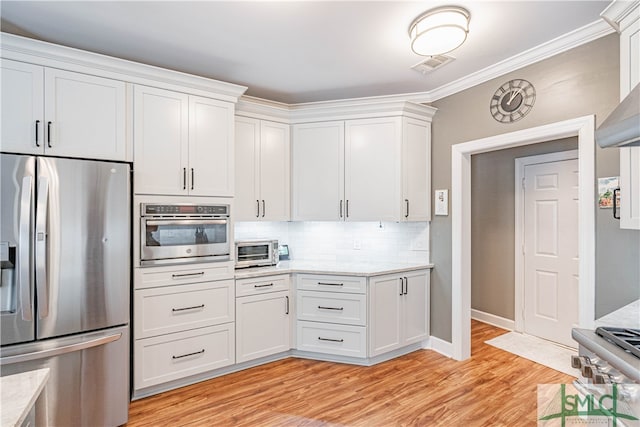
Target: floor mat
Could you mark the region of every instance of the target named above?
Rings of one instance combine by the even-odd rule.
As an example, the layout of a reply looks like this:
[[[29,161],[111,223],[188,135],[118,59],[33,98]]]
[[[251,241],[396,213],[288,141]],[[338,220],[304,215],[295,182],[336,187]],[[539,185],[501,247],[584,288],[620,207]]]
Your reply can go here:
[[[485,343],[548,367],[575,377],[579,376],[579,370],[575,369],[571,367],[570,360],[572,355],[577,355],[577,350],[570,349],[540,338],[516,332],[509,332],[487,341]]]

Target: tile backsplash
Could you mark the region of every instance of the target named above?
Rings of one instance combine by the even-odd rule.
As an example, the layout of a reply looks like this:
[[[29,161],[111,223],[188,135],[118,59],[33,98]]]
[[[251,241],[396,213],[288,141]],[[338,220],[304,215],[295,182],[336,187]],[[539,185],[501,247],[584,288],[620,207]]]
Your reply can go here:
[[[292,260],[353,261],[429,262],[429,222],[397,223],[391,222],[241,222],[234,225],[235,240],[270,239],[278,239],[280,243],[289,245]]]

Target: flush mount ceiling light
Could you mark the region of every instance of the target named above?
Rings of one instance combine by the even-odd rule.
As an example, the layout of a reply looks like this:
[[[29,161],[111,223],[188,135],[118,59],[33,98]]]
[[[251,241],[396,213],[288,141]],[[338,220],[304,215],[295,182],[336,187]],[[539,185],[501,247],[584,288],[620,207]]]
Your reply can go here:
[[[462,45],[467,36],[470,17],[470,13],[466,9],[455,6],[444,6],[429,10],[416,18],[411,24],[409,28],[409,33],[411,40],[411,48],[416,54],[424,56],[430,56],[443,54],[451,51]]]

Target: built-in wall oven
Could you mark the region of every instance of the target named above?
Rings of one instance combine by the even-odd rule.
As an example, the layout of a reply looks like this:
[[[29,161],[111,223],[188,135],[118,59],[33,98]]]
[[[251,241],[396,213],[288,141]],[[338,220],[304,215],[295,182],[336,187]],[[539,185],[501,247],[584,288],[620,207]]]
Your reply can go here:
[[[140,266],[166,265],[218,261],[226,261],[230,259],[230,205],[218,204],[160,204],[142,203],[140,217]]]

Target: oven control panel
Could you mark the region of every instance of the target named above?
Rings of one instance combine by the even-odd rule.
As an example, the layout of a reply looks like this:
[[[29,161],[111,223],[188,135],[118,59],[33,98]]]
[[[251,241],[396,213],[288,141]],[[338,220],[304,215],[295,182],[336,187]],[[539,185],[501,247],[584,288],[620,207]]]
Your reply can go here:
[[[143,216],[148,215],[164,215],[191,216],[204,215],[229,216],[229,205],[206,205],[184,204],[142,204],[141,208]]]

